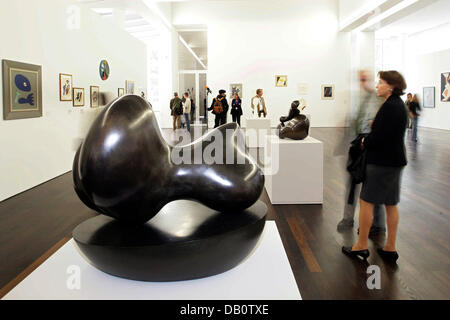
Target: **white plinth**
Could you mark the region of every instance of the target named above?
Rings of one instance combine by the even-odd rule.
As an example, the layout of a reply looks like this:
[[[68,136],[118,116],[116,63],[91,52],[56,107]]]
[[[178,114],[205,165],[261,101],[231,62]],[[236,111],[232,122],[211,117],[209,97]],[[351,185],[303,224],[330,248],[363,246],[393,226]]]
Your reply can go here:
[[[127,299],[170,300],[274,300],[279,299],[302,300],[274,221],[267,221],[265,228],[259,243],[251,255],[238,266],[224,273],[206,278],[196,280],[172,282],[146,282],[129,280],[112,276],[98,270],[85,261],[80,255],[73,239],[68,242],[5,296],[3,299]],[[80,289],[68,289],[67,283],[71,275],[66,272],[70,266],[78,266],[80,271]]]
[[[266,143],[266,138],[270,133],[270,128],[271,124],[270,119],[266,118],[251,118],[246,120],[246,138],[247,146],[251,148],[264,147]]]
[[[266,172],[270,172],[273,166],[274,175],[266,174],[265,179],[265,186],[269,197],[272,204],[319,204],[323,203],[323,143],[320,141],[309,136],[303,140],[279,139],[278,136],[271,135],[267,140],[267,144],[266,149],[270,155],[278,149],[278,165],[271,164]]]

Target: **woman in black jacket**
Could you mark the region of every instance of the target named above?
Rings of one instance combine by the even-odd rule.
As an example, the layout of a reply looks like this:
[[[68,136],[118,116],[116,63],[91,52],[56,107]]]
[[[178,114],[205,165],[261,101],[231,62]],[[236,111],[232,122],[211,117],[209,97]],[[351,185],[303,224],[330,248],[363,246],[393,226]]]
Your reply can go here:
[[[386,99],[373,121],[371,133],[362,141],[362,148],[367,149],[367,160],[366,173],[360,196],[360,213],[359,217],[360,229],[358,241],[353,247],[343,247],[341,251],[350,256],[359,256],[365,258],[369,257],[368,244],[369,229],[372,223],[374,204],[385,205],[386,209],[388,236],[384,247],[378,249],[380,256],[395,262],[398,257],[396,250],[396,236],[399,217],[397,206],[399,201],[401,176],[402,171],[407,162],[406,158],[404,140],[407,123],[407,112],[403,101],[400,97],[407,86],[402,75],[396,71],[383,71],[378,74],[380,79],[377,88],[377,95]]]
[[[240,127],[241,123],[240,125],[240,119],[242,114],[241,101],[238,94],[236,93],[235,92],[231,105],[231,110],[232,120],[233,122],[237,122]]]

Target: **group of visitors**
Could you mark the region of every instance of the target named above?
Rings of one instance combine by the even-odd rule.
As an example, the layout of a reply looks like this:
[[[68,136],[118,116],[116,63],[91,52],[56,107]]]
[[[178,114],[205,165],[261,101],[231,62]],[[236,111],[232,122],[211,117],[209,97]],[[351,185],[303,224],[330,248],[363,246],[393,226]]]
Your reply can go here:
[[[229,109],[228,103],[226,99],[226,91],[221,88],[217,97],[213,99],[212,103],[208,111],[212,111],[215,116],[215,123],[214,128],[227,123],[227,113]],[[263,89],[256,89],[256,95],[251,100],[251,105],[253,114],[255,114],[255,109],[259,118],[263,114],[265,118],[267,114],[265,103],[263,96]],[[242,102],[240,97],[238,93],[235,93],[231,102],[231,109],[230,113],[232,116],[232,121],[237,123],[240,127],[241,123],[240,119],[243,114],[242,109]]]
[[[173,118],[173,130],[183,127],[184,122],[188,131],[190,131],[190,123],[192,116],[192,99],[189,98],[189,92],[184,93],[184,98],[180,99],[177,92],[175,92],[174,97],[170,102],[171,115]],[[230,107],[226,98],[226,90],[220,89],[218,95],[213,100],[211,105],[207,110],[212,112],[215,116],[215,123],[214,128],[227,123],[227,115]],[[262,89],[256,89],[256,95],[251,100],[251,105],[253,114],[257,113],[259,118],[262,114],[266,118],[267,112]],[[241,124],[241,116],[243,115],[242,108],[242,102],[238,93],[234,93],[231,103],[231,109],[230,113],[232,117],[232,121],[236,123],[240,126]]]
[[[183,99],[179,98],[178,94],[176,91],[174,94],[174,98],[170,100],[170,105],[171,115],[173,118],[173,131],[182,127],[186,127],[187,131],[190,132],[190,123],[192,115],[191,116],[192,106],[192,100],[189,96],[189,92],[184,92]]]

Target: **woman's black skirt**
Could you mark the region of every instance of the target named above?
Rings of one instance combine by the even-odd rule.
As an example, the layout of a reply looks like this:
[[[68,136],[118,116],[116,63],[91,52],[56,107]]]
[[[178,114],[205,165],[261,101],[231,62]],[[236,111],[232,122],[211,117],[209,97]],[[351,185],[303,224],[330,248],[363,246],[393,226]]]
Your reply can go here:
[[[370,203],[384,205],[397,205],[400,199],[400,190],[402,171],[404,167],[392,167],[367,164],[365,180],[361,189],[360,198],[365,201]]]

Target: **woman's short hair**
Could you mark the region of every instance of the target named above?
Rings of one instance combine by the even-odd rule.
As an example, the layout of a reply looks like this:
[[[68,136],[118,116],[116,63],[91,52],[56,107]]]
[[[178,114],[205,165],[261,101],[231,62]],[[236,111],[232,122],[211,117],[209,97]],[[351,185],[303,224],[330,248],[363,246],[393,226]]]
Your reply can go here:
[[[390,70],[392,71],[380,71],[378,74],[379,78],[384,80],[385,81],[390,85],[393,87],[393,94],[399,95],[399,96],[403,95],[406,88],[407,87],[406,82],[402,75],[398,72],[394,70]]]

